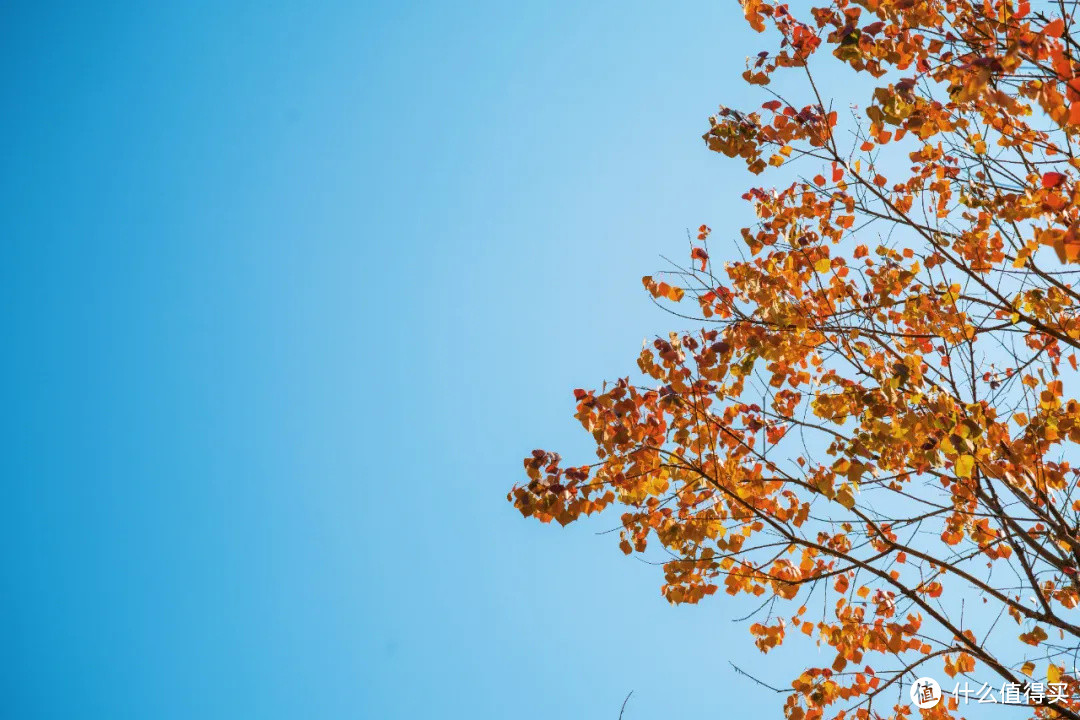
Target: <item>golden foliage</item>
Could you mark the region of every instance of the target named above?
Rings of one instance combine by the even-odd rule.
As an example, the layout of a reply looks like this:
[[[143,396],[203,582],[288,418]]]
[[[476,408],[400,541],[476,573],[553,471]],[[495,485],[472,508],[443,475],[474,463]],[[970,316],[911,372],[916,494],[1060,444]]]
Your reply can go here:
[[[644,552],[653,540],[667,551],[662,592],[671,603],[694,603],[718,591],[771,598],[769,619],[749,627],[762,652],[799,638],[829,649],[827,665],[804,670],[794,681],[784,713],[793,720],[878,717],[879,692],[933,661],[951,677],[979,670],[1011,683],[1039,672],[1069,685],[1069,697],[1032,708],[1033,716],[1080,718],[1077,681],[1050,660],[1078,647],[1080,632],[1072,613],[1080,598],[1080,500],[1074,496],[1080,474],[1070,461],[1080,440],[1080,403],[1066,391],[1080,345],[1080,293],[1073,286],[1080,248],[1080,48],[1068,4],[1047,3],[1038,12],[1025,0],[840,0],[797,17],[791,6],[742,0],[746,20],[775,44],[747,65],[745,80],[766,86],[777,71],[800,73],[810,102],[797,103],[775,96],[750,113],[721,107],[704,136],[707,148],[742,162],[751,173],[811,171],[780,188],[753,187],[744,194],[758,221],[736,233],[749,255],[716,263],[722,253],[702,224],[687,267],[674,281],[645,276],[644,287],[657,302],[680,303],[679,315],[700,311],[704,329],[656,339],[638,358],[639,381],[626,377],[597,391],[575,390],[577,419],[596,442],[596,462],[567,469],[557,454],[539,449],[524,461],[529,480],[508,495],[523,515],[565,524],[614,504],[622,507],[620,546],[625,553]],[[809,72],[814,55],[875,79],[864,119],[844,128]],[[1019,634],[960,626],[960,598],[992,604],[1022,628]],[[808,618],[806,598],[816,591],[828,596],[827,610]],[[956,707],[941,705],[925,717],[955,717]],[[773,607],[786,601],[798,606],[787,619]],[[885,712],[906,717],[911,708],[898,706]]]

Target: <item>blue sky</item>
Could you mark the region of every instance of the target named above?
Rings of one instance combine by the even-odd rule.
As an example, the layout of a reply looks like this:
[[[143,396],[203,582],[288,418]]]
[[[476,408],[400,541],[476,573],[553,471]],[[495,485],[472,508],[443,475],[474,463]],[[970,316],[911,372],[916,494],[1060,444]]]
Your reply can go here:
[[[540,446],[587,458],[588,439],[572,419],[572,389],[631,373],[643,337],[679,326],[648,303],[638,279],[686,250],[685,229],[707,222],[721,235],[747,219],[739,194],[752,182],[736,164],[706,151],[700,137],[717,102],[746,106],[762,100],[738,80],[745,58],[765,45],[746,28],[734,3],[302,3],[298,2],[70,3],[9,3],[2,15],[0,321],[6,341],[3,421],[0,620],[6,665],[0,685],[2,715],[21,718],[614,717],[629,690],[628,719],[770,711],[780,702],[730,671],[728,659],[784,683],[733,618],[747,607],[721,599],[697,608],[672,608],[659,596],[660,570],[623,556],[609,535],[615,516],[561,530],[522,519],[504,500],[529,450]]]

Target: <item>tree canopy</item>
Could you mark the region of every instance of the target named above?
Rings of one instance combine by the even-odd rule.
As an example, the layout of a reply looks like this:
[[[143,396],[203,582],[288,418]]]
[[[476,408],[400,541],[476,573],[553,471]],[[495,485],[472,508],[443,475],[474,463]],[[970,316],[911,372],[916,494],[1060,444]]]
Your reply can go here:
[[[720,107],[703,138],[708,148],[784,181],[778,187],[752,187],[743,194],[758,219],[750,228],[698,229],[684,267],[642,278],[648,294],[694,328],[655,339],[637,358],[638,371],[594,390],[575,389],[576,418],[595,440],[596,459],[573,466],[552,451],[536,450],[524,460],[528,479],[508,496],[524,516],[565,524],[616,505],[621,508],[620,548],[629,555],[658,545],[665,555],[663,594],[672,603],[695,603],[718,593],[759,596],[762,604],[749,629],[763,653],[791,639],[821,647],[822,666],[793,667],[784,714],[789,718],[960,717],[970,710],[957,695],[920,711],[899,690],[921,675],[1021,685],[1030,717],[1080,719],[1080,613],[1079,403],[1075,395],[1080,332],[1080,114],[1080,33],[1072,3],[1017,0],[842,0],[812,9],[742,0],[744,18],[771,48],[748,60],[743,79],[760,87],[764,102],[757,109]],[[867,98],[825,98],[816,79],[825,71],[866,77]],[[802,96],[770,90],[780,73]]]

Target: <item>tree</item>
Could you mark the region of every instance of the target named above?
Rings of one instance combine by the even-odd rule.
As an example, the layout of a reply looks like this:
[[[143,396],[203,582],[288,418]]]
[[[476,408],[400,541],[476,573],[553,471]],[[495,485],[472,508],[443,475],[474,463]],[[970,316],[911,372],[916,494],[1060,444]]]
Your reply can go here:
[[[743,77],[770,97],[753,113],[721,108],[704,137],[708,148],[789,180],[778,189],[753,188],[744,194],[759,218],[721,264],[707,226],[701,226],[686,268],[642,279],[649,294],[701,328],[658,338],[638,356],[639,379],[624,377],[597,390],[575,390],[576,417],[596,442],[596,462],[566,467],[557,453],[537,449],[524,461],[529,480],[507,496],[525,516],[564,524],[614,505],[622,506],[620,548],[629,555],[657,542],[667,555],[662,593],[672,603],[695,603],[723,588],[728,594],[762,596],[759,615],[749,629],[763,653],[796,636],[828,651],[826,666],[797,669],[784,710],[788,719],[905,717],[920,712],[898,695],[916,676],[943,672],[964,688],[968,679],[1022,688],[1030,716],[1080,718],[1079,621],[1080,471],[1070,462],[1080,442],[1080,405],[1065,386],[1075,387],[1080,343],[1080,292],[1073,285],[1080,252],[1080,27],[1074,24],[1073,3],[1011,0],[843,0],[805,13],[759,0],[742,0],[746,21],[775,45],[749,61]],[[827,62],[867,79],[868,107],[842,120],[815,80]],[[771,94],[768,84],[779,73],[795,73],[805,99]],[[922,711],[924,717],[953,718],[965,711],[960,694]]]

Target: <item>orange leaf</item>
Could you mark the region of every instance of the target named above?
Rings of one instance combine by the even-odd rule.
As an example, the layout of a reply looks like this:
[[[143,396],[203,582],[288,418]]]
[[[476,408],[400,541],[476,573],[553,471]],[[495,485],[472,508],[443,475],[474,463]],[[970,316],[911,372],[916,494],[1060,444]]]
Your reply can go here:
[[[1040,626],[1035,626],[1032,631],[1020,635],[1019,639],[1024,642],[1033,646],[1037,646],[1042,642],[1048,639],[1047,633]]]
[[[970,673],[975,667],[975,662],[973,657],[966,653],[960,653],[957,659],[956,666],[957,671],[961,673]]]

